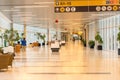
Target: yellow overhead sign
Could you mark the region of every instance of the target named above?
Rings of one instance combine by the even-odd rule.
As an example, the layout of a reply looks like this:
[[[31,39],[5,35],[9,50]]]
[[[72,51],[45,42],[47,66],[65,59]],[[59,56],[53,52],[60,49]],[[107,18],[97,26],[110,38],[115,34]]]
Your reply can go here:
[[[119,2],[119,0],[55,0],[55,5],[56,7],[65,6],[91,6],[104,5],[119,5],[120,0]]]
[[[107,11],[120,11],[120,0],[55,0],[55,9],[54,9],[56,13],[71,12],[95,12],[98,11],[96,12]]]

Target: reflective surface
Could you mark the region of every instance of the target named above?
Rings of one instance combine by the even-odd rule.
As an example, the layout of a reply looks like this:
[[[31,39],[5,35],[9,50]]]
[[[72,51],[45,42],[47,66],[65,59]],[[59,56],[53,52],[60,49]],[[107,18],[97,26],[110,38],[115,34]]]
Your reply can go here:
[[[37,47],[31,48],[27,48],[27,51],[25,52],[17,53],[15,59],[13,63],[13,68],[9,68],[8,71],[2,72],[0,72],[0,79],[3,80],[120,80],[120,76],[119,78],[120,72],[120,57],[115,52],[99,51],[93,49],[85,48],[81,45],[81,42],[74,42],[76,43],[71,42],[69,43],[68,43],[64,46],[62,46],[59,53],[52,53],[50,47],[48,46]]]

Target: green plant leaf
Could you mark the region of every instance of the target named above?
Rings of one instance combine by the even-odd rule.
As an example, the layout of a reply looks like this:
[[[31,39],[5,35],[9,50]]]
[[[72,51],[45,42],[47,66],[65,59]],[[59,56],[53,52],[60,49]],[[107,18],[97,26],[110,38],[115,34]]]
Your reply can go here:
[[[102,38],[99,34],[99,32],[97,32],[95,36],[95,40],[100,44],[104,43],[103,42]]]
[[[120,31],[117,35],[117,42],[118,40],[120,44]]]
[[[95,44],[96,43],[92,40],[91,40],[88,42],[89,46],[94,46]]]
[[[12,27],[10,30],[5,30],[4,34],[3,35],[5,36],[3,36],[5,40],[5,41],[9,42],[10,45],[13,45],[14,42],[19,40],[20,39],[18,31],[14,30],[13,29]]]

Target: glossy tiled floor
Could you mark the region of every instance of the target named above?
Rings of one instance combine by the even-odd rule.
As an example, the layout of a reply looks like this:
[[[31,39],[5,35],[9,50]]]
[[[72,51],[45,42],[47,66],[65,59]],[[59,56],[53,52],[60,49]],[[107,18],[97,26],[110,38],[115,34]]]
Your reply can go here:
[[[74,43],[70,42],[64,46],[62,46],[59,52],[60,53],[52,53],[49,46],[37,48],[28,48],[26,52],[24,53],[22,52],[16,55],[15,59],[13,63],[13,68],[9,68],[9,70],[5,72],[0,72],[0,80],[120,80],[120,57],[116,54],[118,53],[103,51],[91,50],[88,48],[86,48],[82,47],[80,42],[76,42]]]

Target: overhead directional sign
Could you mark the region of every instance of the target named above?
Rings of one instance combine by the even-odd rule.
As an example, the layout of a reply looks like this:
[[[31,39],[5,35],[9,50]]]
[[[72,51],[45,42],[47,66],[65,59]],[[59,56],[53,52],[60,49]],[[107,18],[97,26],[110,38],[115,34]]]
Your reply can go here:
[[[57,6],[61,7],[59,6],[88,6],[99,5],[103,5],[104,4],[105,6],[106,2],[105,0],[55,0],[55,6],[59,7]]]
[[[120,0],[55,0],[55,11],[56,13],[63,12],[86,12],[101,11],[120,11]]]

